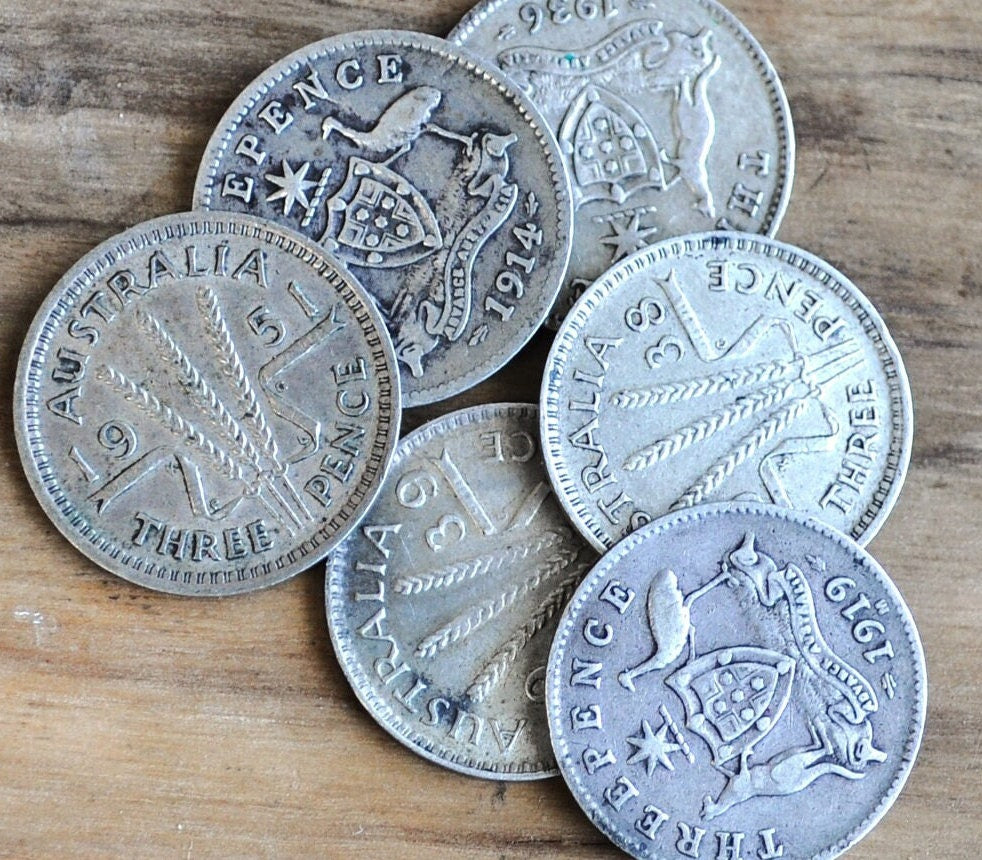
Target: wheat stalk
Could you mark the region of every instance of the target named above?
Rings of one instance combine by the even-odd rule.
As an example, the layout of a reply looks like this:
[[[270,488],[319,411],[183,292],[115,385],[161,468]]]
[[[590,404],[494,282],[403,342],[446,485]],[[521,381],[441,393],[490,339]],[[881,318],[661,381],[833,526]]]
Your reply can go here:
[[[532,591],[564,569],[574,560],[579,551],[563,548],[554,556],[540,563],[533,573],[521,582],[512,585],[496,596],[457,616],[447,624],[422,639],[416,649],[416,656],[422,658],[431,657],[459,641],[467,638],[490,620],[513,605]]]
[[[163,357],[177,363],[181,373],[192,387],[196,396],[195,403],[209,420],[217,426],[225,437],[252,466],[260,474],[264,469],[259,452],[236,418],[231,413],[217,393],[191,361],[189,357],[157,319],[141,309],[137,314],[137,320],[150,337]]]
[[[198,448],[218,463],[223,473],[229,478],[247,483],[240,462],[219,445],[212,440],[174,409],[163,403],[143,386],[131,380],[124,373],[104,364],[96,370],[96,378],[108,384],[127,401],[154,418],[172,433],[180,437],[185,444]]]
[[[719,487],[733,472],[738,466],[776,435],[786,429],[804,411],[809,401],[807,397],[800,397],[790,402],[756,427],[751,433],[744,437],[730,453],[713,464],[708,471],[671,506],[670,511],[693,506],[701,503],[705,497]]]
[[[623,467],[629,471],[636,471],[647,468],[709,438],[732,425],[786,400],[794,387],[795,381],[781,385],[768,386],[738,399],[719,410],[701,418],[693,424],[681,428],[670,435],[634,453],[624,462]]]
[[[743,368],[735,368],[688,381],[667,383],[647,388],[621,390],[612,395],[611,402],[621,409],[636,409],[665,405],[736,390],[757,385],[777,382],[796,372],[800,373],[801,359],[779,359],[771,362],[762,363]]]
[[[205,320],[208,333],[219,356],[223,371],[232,382],[241,401],[245,407],[245,416],[249,419],[255,430],[263,453],[271,460],[278,471],[282,469],[278,456],[278,447],[261,407],[255,390],[245,370],[223,315],[216,296],[210,287],[200,286],[196,293],[196,301],[199,311]]]
[[[569,530],[561,529],[553,531],[547,531],[530,544],[508,546],[503,549],[461,561],[424,574],[400,577],[394,581],[393,588],[398,594],[416,594],[451,587],[464,581],[491,573],[529,557],[537,555],[558,545],[561,546],[569,541],[571,536]]]
[[[528,619],[491,657],[472,681],[466,692],[471,701],[477,703],[483,702],[494,688],[504,679],[513,664],[535,635],[540,632],[556,613],[564,607],[585,573],[591,566],[589,562],[579,562],[572,570],[542,602]]]

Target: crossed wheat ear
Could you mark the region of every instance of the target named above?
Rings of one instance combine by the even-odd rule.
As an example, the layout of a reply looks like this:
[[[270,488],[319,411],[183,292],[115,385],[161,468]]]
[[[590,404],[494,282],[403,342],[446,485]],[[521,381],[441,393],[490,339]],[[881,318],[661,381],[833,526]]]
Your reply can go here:
[[[395,591],[408,595],[426,594],[452,588],[473,579],[506,570],[525,560],[533,559],[537,561],[531,572],[518,582],[514,582],[427,634],[418,643],[415,651],[416,657],[431,658],[463,641],[544,585],[562,576],[559,582],[538,604],[532,613],[495,651],[469,684],[466,693],[474,702],[484,701],[490,693],[506,676],[522,652],[536,635],[565,604],[591,564],[578,558],[582,550],[571,545],[572,536],[569,530],[561,528],[545,532],[529,544],[509,546],[469,558],[423,574],[401,577],[394,582]]]
[[[289,511],[286,500],[270,479],[270,473],[285,474],[285,469],[279,459],[277,445],[254,388],[247,374],[213,290],[205,285],[196,291],[196,304],[224,375],[229,379],[244,417],[240,420],[161,321],[143,309],[136,310],[136,319],[164,361],[176,366],[180,380],[187,387],[189,398],[201,417],[219,435],[217,439],[168,403],[163,402],[144,385],[134,381],[119,369],[105,364],[96,370],[96,377],[182,440],[184,444],[206,455],[227,478],[244,485],[246,494],[257,496],[275,518],[282,522],[281,512],[262,495],[265,488]]]
[[[538,564],[530,575],[520,582],[512,584],[490,599],[481,602],[425,637],[417,644],[416,653],[417,657],[430,657],[473,634],[485,624],[560,572],[575,559],[577,551],[564,548]]]
[[[765,384],[773,384],[792,376],[797,377],[801,371],[802,361],[799,357],[764,362],[741,368],[735,368],[680,382],[670,382],[644,388],[624,389],[611,396],[612,404],[623,409],[638,409],[666,405]]]
[[[591,566],[589,562],[575,560],[567,567],[568,573],[551,592],[547,595],[528,619],[491,657],[474,678],[466,691],[466,695],[474,702],[482,702],[504,678],[521,653],[557,612],[562,610]]]
[[[758,449],[790,426],[808,406],[809,396],[803,396],[790,401],[782,408],[770,415],[749,433],[743,437],[729,453],[715,462],[699,479],[672,504],[669,510],[674,511],[699,504],[728,478],[741,463],[756,453]]]
[[[669,507],[671,511],[699,504],[729,478],[738,466],[776,436],[786,430],[804,411],[816,389],[804,380],[805,360],[802,355],[791,358],[778,359],[726,370],[693,379],[618,391],[611,396],[611,403],[620,409],[633,410],[669,405],[724,393],[733,393],[750,388],[756,389],[738,396],[729,403],[674,431],[628,456],[622,466],[629,471],[642,471],[754,416],[763,415],[756,425],[716,462]],[[808,392],[800,394],[802,382],[808,386]]]
[[[451,587],[473,578],[496,572],[504,567],[562,545],[570,540],[570,532],[564,528],[553,531],[547,531],[529,544],[508,546],[503,549],[480,555],[422,574],[401,577],[396,579],[393,586],[396,592],[404,594],[416,594]]]
[[[278,448],[251,381],[246,373],[214,291],[206,286],[201,286],[196,292],[197,307],[205,322],[207,332],[218,355],[223,372],[231,381],[241,404],[245,407],[244,416],[248,419],[258,436],[263,453],[272,461],[277,470],[283,471],[278,459]]]
[[[220,472],[230,479],[248,484],[240,461],[176,410],[164,403],[143,386],[130,379],[123,373],[108,365],[103,365],[96,369],[96,379],[106,383],[125,399],[150,416],[189,446],[205,454],[214,461]]]
[[[789,398],[797,380],[791,382],[767,386],[738,398],[720,409],[705,416],[631,455],[623,464],[628,471],[642,470],[683,451],[695,444],[706,440],[733,425],[781,403]]]
[[[674,404],[727,393],[735,395],[731,401],[629,455],[621,466],[630,472],[643,470],[744,421],[754,418],[757,423],[746,433],[669,507],[672,511],[701,503],[727,480],[740,465],[779,435],[785,433],[821,393],[823,386],[862,363],[859,346],[850,340],[832,343],[808,354],[799,352],[792,339],[794,355],[712,373],[691,379],[617,391],[610,398],[611,404],[620,409],[635,410]],[[820,437],[830,439],[838,432],[838,423],[820,403],[831,435]]]
[[[260,454],[252,440],[211,385],[157,318],[145,311],[137,310],[137,321],[148,335],[164,359],[177,364],[181,375],[190,389],[193,402],[206,419],[216,426],[240,458],[259,473],[264,469]]]

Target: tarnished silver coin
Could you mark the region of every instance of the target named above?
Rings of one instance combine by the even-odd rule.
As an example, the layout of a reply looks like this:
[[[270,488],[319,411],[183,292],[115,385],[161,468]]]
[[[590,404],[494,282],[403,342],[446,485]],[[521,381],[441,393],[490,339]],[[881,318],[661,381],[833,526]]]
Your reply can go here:
[[[764,237],[717,233],[682,237],[647,248],[607,272],[579,301],[562,326],[548,358],[542,390],[542,429],[547,467],[560,500],[581,531],[599,548],[610,547],[635,528],[664,513],[707,502],[749,499],[791,507],[815,516],[864,544],[874,535],[891,509],[905,478],[912,442],[912,401],[901,358],[878,313],[848,279],[811,254]]]
[[[394,354],[382,320],[367,295],[334,261],[306,238],[249,216],[187,212],[139,224],[90,251],[64,275],[39,310],[21,353],[15,393],[15,420],[18,445],[27,476],[45,512],[72,543],[96,563],[130,581],[162,591],[197,596],[224,596],[274,585],[321,560],[358,520],[375,497],[399,434],[399,382]]]
[[[783,216],[793,180],[794,140],[788,103],[774,67],[743,24],[712,0],[482,0],[447,37],[494,62],[533,98],[558,138],[572,180],[575,242],[565,287],[549,322],[556,327],[581,292],[611,265],[651,243],[687,233],[721,229],[774,235]]]
[[[343,261],[374,298],[386,318],[401,366],[404,405],[415,406],[444,399],[472,386],[505,364],[534,333],[554,302],[565,273],[571,241],[571,204],[568,180],[554,138],[530,101],[508,84],[502,74],[435,37],[396,31],[368,31],[329,38],[305,47],[273,65],[248,86],[219,123],[202,162],[195,189],[194,206],[252,213],[302,231]]]
[[[428,423],[401,440],[381,493],[363,522],[329,557],[325,603],[332,639],[342,667],[363,705],[387,731],[420,755],[454,770],[491,779],[528,780],[556,774],[543,703],[545,665],[558,614],[597,555],[573,531],[551,494],[537,440],[537,409],[530,404],[497,404],[464,409]]]
[[[561,620],[549,661],[546,686],[550,727],[559,767],[584,811],[611,840],[636,858],[814,858],[836,857],[867,833],[891,806],[909,774],[920,743],[925,716],[926,684],[923,654],[913,619],[894,585],[875,560],[845,535],[791,510],[749,503],[697,507],[662,518],[620,542],[586,577]]]

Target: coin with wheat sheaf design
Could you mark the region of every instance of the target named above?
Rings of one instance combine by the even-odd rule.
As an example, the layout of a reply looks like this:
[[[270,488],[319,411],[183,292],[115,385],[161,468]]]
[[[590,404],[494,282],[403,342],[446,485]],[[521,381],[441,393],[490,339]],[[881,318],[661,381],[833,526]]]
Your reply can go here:
[[[418,33],[382,30],[343,34],[308,45],[271,66],[245,89],[217,126],[201,164],[194,193],[194,207],[246,212],[276,221],[312,237],[348,267],[375,300],[387,320],[402,371],[403,403],[411,407],[442,400],[469,388],[503,366],[533,335],[551,308],[564,277],[570,250],[571,210],[569,183],[555,139],[530,101],[508,83],[500,71],[439,39]]]
[[[908,383],[899,353],[876,309],[847,278],[811,254],[774,240],[743,234],[707,233],[670,240],[642,250],[611,269],[584,294],[562,326],[548,358],[541,395],[544,454],[557,495],[578,528],[597,548],[610,547],[631,531],[663,513],[705,503],[747,499],[786,506],[812,515],[864,543],[872,538],[892,508],[904,480],[912,444],[912,408]]]
[[[162,591],[195,596],[222,596],[259,589],[282,581],[323,558],[364,513],[377,492],[398,437],[399,386],[393,350],[382,321],[367,295],[332,259],[304,237],[255,218],[221,213],[186,213],[138,224],[90,251],[63,276],[37,314],[20,356],[15,396],[17,442],[27,476],[45,512],[72,543],[96,563],[130,581]]]
[[[927,690],[924,655],[911,614],[891,579],[867,552],[836,530],[787,508],[739,502],[702,506],[663,517],[622,540],[587,574],[560,621],[549,660],[546,687],[550,729],[560,769],[580,805],[597,827],[631,856],[656,860],[686,857],[832,860],[871,829],[895,801],[913,767],[924,728]]]
[[[454,29],[447,38],[496,64],[534,101],[556,135],[571,178],[574,204],[574,247],[565,284],[548,324],[556,328],[581,292],[606,269],[646,245],[691,232],[721,229],[775,235],[790,197],[794,168],[794,139],[790,112],[778,74],[758,43],[739,20],[715,0],[481,0]]]
[[[544,668],[557,617],[596,555],[571,528],[551,493],[539,450],[536,406],[523,404],[495,404],[458,411],[424,425],[401,440],[381,493],[361,524],[331,555],[327,568],[326,607],[332,640],[341,665],[363,705],[387,731],[418,754],[454,770],[491,779],[528,780],[555,774],[543,703]]]

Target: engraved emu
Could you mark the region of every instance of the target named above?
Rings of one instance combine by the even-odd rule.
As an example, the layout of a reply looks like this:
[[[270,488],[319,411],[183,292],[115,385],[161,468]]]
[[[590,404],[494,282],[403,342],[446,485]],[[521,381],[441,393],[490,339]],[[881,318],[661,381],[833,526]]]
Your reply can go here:
[[[442,91],[428,86],[419,86],[401,95],[386,108],[370,130],[360,131],[341,123],[336,117],[330,116],[323,120],[321,128],[323,139],[328,139],[333,132],[339,133],[365,152],[387,156],[387,161],[393,160],[408,150],[425,130],[469,146],[470,140],[430,122],[430,118],[442,100]]]

